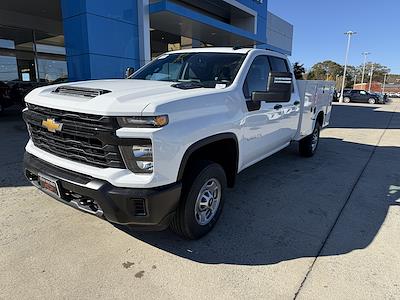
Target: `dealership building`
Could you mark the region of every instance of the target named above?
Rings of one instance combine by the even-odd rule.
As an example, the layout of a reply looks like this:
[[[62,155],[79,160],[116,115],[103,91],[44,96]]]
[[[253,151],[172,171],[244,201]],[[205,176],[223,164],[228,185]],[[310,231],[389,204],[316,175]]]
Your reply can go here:
[[[268,0],[118,0],[114,1],[98,0],[0,0],[0,81],[25,81],[50,83],[68,78],[70,81],[105,78],[122,78],[126,67],[137,68],[166,51],[197,47],[224,46],[242,46],[272,49],[290,55],[292,48],[293,26],[268,11]]]

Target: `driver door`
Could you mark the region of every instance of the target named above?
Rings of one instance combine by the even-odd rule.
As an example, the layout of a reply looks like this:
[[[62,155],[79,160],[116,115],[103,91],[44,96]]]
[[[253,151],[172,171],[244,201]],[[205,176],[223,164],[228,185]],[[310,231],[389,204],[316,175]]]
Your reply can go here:
[[[251,97],[252,91],[266,91],[268,78],[271,69],[270,58],[266,55],[258,55],[253,61],[248,72],[243,88],[243,102],[246,103],[246,111],[241,123],[243,135],[242,145],[243,153],[243,167],[246,167],[277,151],[289,142],[296,132],[298,119],[298,112],[297,105],[292,102],[299,101],[294,99],[292,93],[292,99],[288,102],[283,103],[279,102],[252,102]]]

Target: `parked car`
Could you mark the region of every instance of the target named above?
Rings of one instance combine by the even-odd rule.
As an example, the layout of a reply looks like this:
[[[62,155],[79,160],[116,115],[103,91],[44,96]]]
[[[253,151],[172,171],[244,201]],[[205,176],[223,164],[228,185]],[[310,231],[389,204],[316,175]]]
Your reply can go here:
[[[12,105],[12,102],[10,96],[10,89],[8,85],[5,82],[1,81],[0,82],[0,113],[4,111],[4,109]]]
[[[31,92],[25,99],[27,106],[23,113],[30,135],[24,159],[25,175],[32,184],[59,201],[117,224],[129,225],[134,228],[164,229],[169,226],[177,233],[185,238],[196,239],[210,231],[220,216],[224,202],[225,188],[234,186],[236,175],[243,170],[289,145],[293,141],[298,141],[300,155],[307,157],[313,156],[318,147],[320,130],[329,124],[334,86],[334,82],[318,81],[295,81],[287,56],[276,52],[259,49],[217,48],[178,50],[164,54],[137,71],[127,79],[78,82],[42,87]]]
[[[0,112],[4,111],[8,107],[15,105],[24,106],[24,98],[29,92],[38,87],[45,85],[44,83],[31,82],[27,82],[15,80],[16,81],[12,81],[0,82]]]
[[[377,94],[366,92],[368,91],[362,90],[351,90],[343,93],[343,102],[348,103],[352,102],[369,103],[369,104],[384,103],[383,97],[379,97]]]
[[[389,97],[392,98],[400,98],[400,93],[396,93],[392,92],[394,93],[389,93]]]

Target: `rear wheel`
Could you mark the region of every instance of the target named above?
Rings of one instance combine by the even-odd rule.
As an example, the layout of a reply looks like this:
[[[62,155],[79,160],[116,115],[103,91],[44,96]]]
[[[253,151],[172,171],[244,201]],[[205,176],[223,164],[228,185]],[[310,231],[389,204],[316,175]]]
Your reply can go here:
[[[350,103],[351,101],[352,100],[348,97],[344,97],[343,100],[345,103]]]
[[[183,185],[182,195],[179,206],[171,223],[171,229],[179,235],[188,239],[197,239],[208,233],[213,227],[217,221],[221,213],[223,205],[223,194],[227,184],[227,181],[224,169],[218,164],[208,161],[199,161],[193,165],[189,175]]]
[[[312,134],[300,140],[299,145],[299,149],[300,155],[304,156],[305,157],[312,157],[315,153],[318,147],[320,135],[321,126],[319,122],[317,122],[313,131]]]
[[[376,102],[377,101],[373,98],[369,98],[368,101],[369,104],[375,104]]]

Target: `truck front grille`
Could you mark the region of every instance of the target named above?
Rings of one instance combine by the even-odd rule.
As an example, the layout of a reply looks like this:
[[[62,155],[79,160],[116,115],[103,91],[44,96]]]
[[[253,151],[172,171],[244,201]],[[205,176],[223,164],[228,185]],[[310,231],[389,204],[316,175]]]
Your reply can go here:
[[[23,116],[30,132],[31,138],[35,146],[54,155],[93,166],[103,168],[111,167],[114,168],[126,168],[116,143],[115,131],[118,126],[116,120],[111,117],[102,116],[78,113],[42,107],[36,105],[28,104],[28,110],[25,110]],[[49,120],[54,121],[58,124],[62,124],[60,130],[49,131],[42,122]]]

